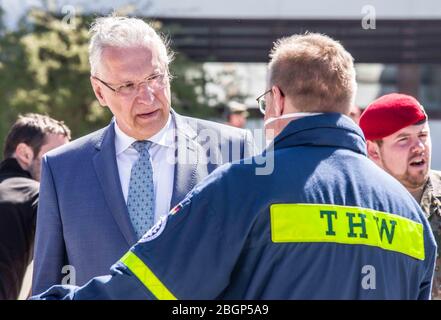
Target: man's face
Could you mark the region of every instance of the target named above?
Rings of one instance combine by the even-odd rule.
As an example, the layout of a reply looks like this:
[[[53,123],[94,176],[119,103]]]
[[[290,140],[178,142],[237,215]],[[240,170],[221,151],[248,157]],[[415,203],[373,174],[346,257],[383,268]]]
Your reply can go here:
[[[45,142],[40,149],[39,154],[35,155],[29,167],[29,171],[31,175],[34,180],[40,181],[41,171],[41,160],[45,153],[51,150],[69,142],[69,140],[65,136],[57,134],[48,134],[46,137]]]
[[[242,113],[234,113],[230,115],[230,125],[231,125],[238,128],[244,128],[246,124],[247,119],[245,115]]]
[[[101,104],[108,106],[115,117],[118,125],[124,133],[138,140],[146,139],[154,135],[164,127],[168,119],[170,110],[170,85],[167,75],[164,79],[164,85],[159,88],[152,88],[144,84],[135,90],[134,94],[126,95],[115,92],[92,77],[91,80],[96,95]],[[136,84],[150,76],[162,73],[166,73],[166,67],[161,63],[155,50],[144,47],[123,48],[109,47],[103,50],[101,64],[98,77],[110,85],[114,88],[130,83]]]
[[[403,184],[406,188],[411,189],[422,187],[427,180],[430,167],[431,157],[431,141],[428,123],[427,122],[417,125],[413,125],[406,127],[387,137],[383,138],[383,143],[378,148],[378,159],[372,158],[377,164]]]

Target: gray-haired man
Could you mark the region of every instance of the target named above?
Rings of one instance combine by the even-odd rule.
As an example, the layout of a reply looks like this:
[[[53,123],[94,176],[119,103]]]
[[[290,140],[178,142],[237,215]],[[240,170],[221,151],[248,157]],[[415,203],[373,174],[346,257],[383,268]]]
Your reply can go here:
[[[248,156],[253,150],[251,137],[245,131],[202,120],[180,116],[171,107],[169,64],[172,56],[160,36],[147,24],[140,19],[119,17],[97,18],[91,29],[90,47],[91,83],[96,96],[102,106],[107,106],[114,116],[114,120],[107,127],[77,140],[67,146],[47,155],[43,161],[40,201],[36,243],[33,294],[40,293],[52,285],[61,283],[84,284],[89,278],[106,273],[111,265],[125,252],[162,216],[168,214],[170,208],[177,204],[195,184],[221,164]]]

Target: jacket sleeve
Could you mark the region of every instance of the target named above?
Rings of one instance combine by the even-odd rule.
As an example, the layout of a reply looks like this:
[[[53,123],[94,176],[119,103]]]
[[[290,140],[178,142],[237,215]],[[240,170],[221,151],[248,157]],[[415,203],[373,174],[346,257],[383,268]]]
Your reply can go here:
[[[79,287],[71,285],[57,285],[50,288],[46,291],[38,295],[31,297],[30,300],[137,300],[154,299],[154,297],[144,288],[136,277],[120,262],[119,262],[111,267],[110,274],[105,276],[96,277],[92,279],[82,287]]]
[[[44,157],[42,164],[42,171],[40,189],[40,195],[37,214],[37,220],[36,235],[34,255],[34,265],[32,291],[33,294],[41,293],[53,285],[61,283],[62,275],[62,269],[65,264],[65,246],[63,238],[61,221],[55,184],[47,157]]]

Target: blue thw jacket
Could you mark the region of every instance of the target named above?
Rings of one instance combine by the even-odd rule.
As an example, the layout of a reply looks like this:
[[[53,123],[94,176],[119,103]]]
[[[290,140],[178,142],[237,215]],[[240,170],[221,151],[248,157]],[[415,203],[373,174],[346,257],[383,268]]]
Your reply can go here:
[[[276,138],[273,145],[260,156],[224,166],[218,169],[197,186],[169,215],[154,227],[111,268],[111,275],[95,278],[82,287],[57,286],[36,297],[40,299],[428,299],[430,295],[436,247],[429,225],[419,206],[401,184],[378,167],[366,157],[366,143],[360,128],[347,117],[333,112],[294,120]],[[270,174],[258,170],[264,159],[273,169]]]

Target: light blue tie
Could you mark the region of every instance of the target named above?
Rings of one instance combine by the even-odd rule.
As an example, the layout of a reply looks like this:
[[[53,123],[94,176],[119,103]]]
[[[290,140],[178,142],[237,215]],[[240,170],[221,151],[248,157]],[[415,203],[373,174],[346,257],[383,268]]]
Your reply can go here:
[[[138,239],[140,239],[154,224],[154,214],[155,200],[153,180],[153,172],[150,160],[149,149],[152,143],[149,141],[137,141],[132,144],[139,154],[139,158],[134,164],[131,170],[131,174],[128,194],[127,205],[130,218]]]

